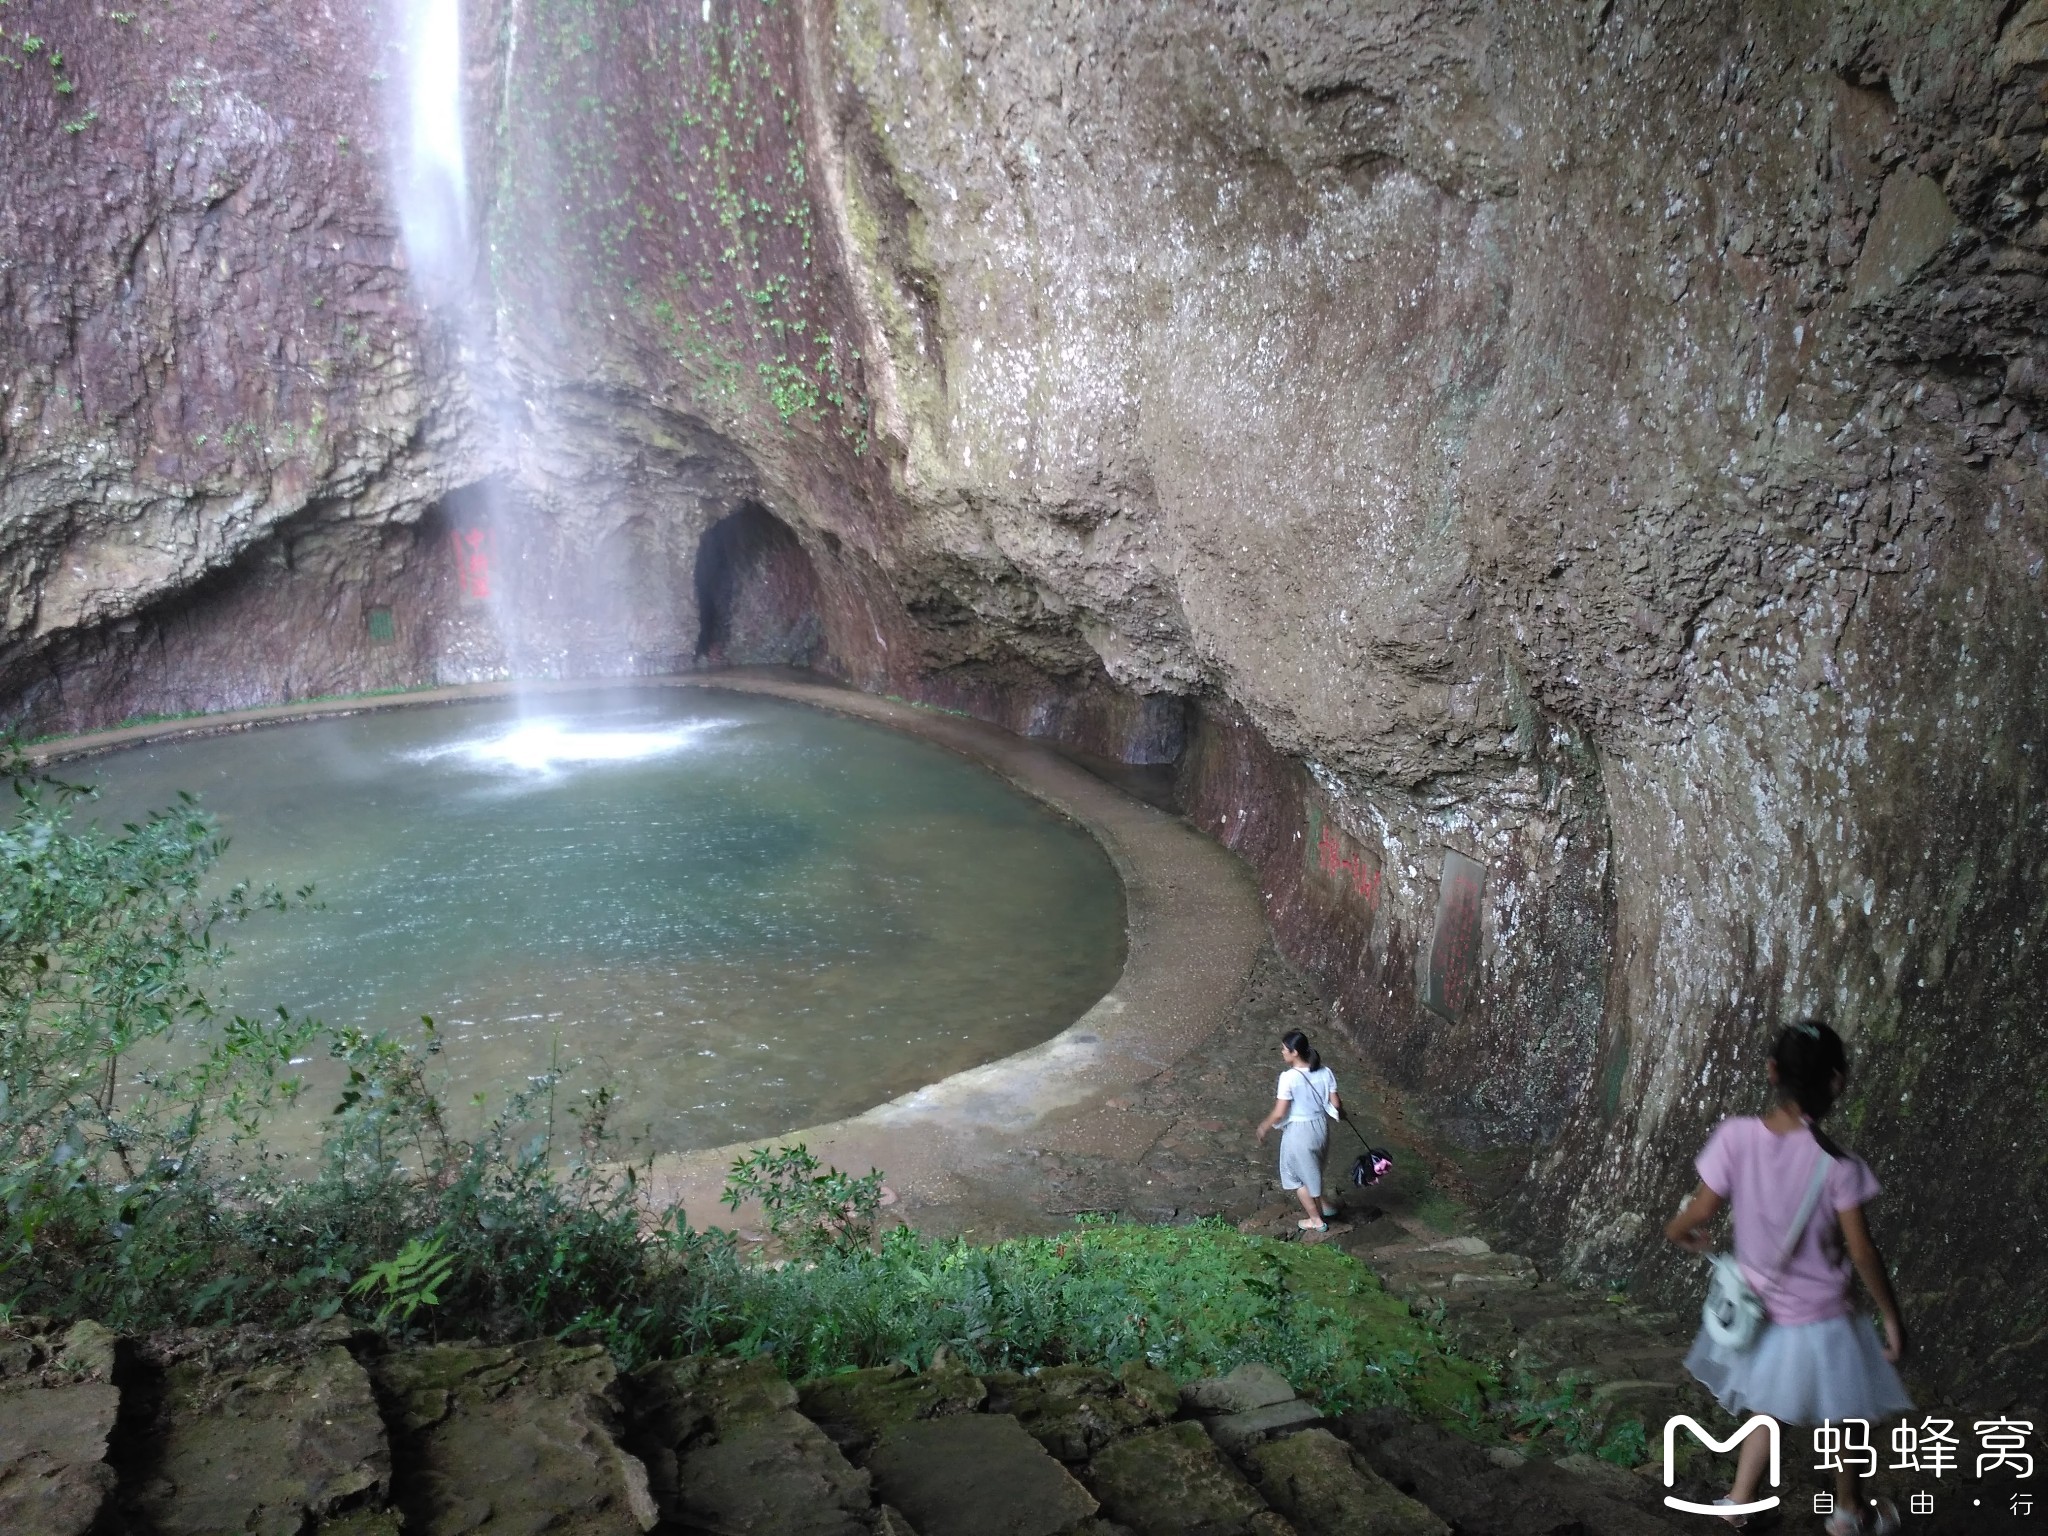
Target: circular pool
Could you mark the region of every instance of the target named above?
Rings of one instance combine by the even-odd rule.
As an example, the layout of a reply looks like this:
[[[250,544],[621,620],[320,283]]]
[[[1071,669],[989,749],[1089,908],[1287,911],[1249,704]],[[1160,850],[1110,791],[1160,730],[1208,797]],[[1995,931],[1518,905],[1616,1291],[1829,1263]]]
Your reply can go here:
[[[283,1005],[333,1023],[402,1031],[431,1014],[443,1038],[443,1101],[475,1123],[556,1061],[579,1063],[576,1083],[612,1083],[624,1101],[615,1124],[657,1152],[717,1145],[850,1115],[913,1088],[1044,1041],[1073,1021],[1116,983],[1125,948],[1123,888],[1092,835],[964,758],[882,727],[770,698],[687,689],[638,689],[379,711],[127,748],[67,771],[102,788],[93,815],[118,823],[190,790],[232,839],[219,877],[315,889],[317,909],[255,919],[228,936],[233,950],[211,990],[222,1009],[250,1014]],[[280,1149],[303,1148],[334,1097],[327,1063],[303,1065],[313,1090],[301,1112],[271,1136]]]

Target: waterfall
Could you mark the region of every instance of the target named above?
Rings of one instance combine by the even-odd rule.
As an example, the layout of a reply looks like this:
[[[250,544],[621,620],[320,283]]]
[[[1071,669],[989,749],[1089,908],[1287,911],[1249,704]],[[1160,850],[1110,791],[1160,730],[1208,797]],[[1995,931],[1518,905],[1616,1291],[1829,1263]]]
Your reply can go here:
[[[521,343],[555,331],[545,307],[497,289],[493,268],[481,258],[494,213],[490,201],[473,202],[470,183],[469,76],[461,0],[390,0],[394,46],[402,53],[385,103],[393,141],[387,172],[414,295],[453,346],[457,402],[468,409],[466,458],[484,472],[442,499],[456,601],[496,632],[498,663],[487,662],[488,643],[470,649],[462,671],[443,680],[632,672],[631,609],[618,600],[636,574],[604,549],[602,509],[593,516],[586,496],[576,537],[565,537],[558,504],[540,504],[551,491],[544,469],[530,481],[521,475],[522,446],[533,429],[531,400],[537,384],[515,366]],[[505,19],[504,90],[511,92],[518,19],[516,2]],[[528,218],[521,238],[548,249],[554,232]],[[522,178],[545,178],[551,173],[545,163],[520,168]]]
[[[463,74],[462,32],[459,0],[401,0],[405,66],[402,100],[402,150],[397,160],[394,190],[404,241],[415,284],[426,302],[470,310],[472,257],[462,98]]]
[[[464,105],[465,60],[460,0],[394,0],[404,61],[401,84],[389,103],[398,147],[391,161],[392,189],[415,296],[451,326],[487,464],[506,462],[514,436],[502,410],[494,327],[487,293],[480,292],[468,176]],[[505,668],[516,675],[521,669],[512,603],[505,582],[510,506],[495,478],[488,477],[462,497],[444,502],[452,522],[447,534],[461,602],[483,606],[500,643]]]

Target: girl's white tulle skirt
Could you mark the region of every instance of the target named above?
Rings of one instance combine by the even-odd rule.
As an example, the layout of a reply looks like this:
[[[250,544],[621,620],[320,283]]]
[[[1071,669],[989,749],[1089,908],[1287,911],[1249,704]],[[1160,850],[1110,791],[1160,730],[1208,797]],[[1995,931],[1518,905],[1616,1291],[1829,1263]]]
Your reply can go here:
[[[1881,1341],[1870,1319],[1844,1316],[1805,1325],[1767,1325],[1751,1350],[1724,1356],[1702,1330],[1684,1361],[1687,1368],[1729,1412],[1762,1413],[1788,1423],[1807,1426],[1853,1418],[1875,1422],[1913,1408],[1895,1368],[1884,1357]]]

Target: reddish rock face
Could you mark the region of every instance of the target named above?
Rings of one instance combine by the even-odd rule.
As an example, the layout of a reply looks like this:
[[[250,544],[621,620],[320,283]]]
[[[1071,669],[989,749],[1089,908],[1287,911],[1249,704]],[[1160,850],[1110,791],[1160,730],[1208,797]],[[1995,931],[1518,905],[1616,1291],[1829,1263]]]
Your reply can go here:
[[[1653,1241],[1713,1120],[1758,1106],[1769,1029],[1796,1010],[1832,1015],[1858,1055],[1842,1128],[1889,1187],[1875,1218],[1956,1379],[2039,1380],[2041,1242],[2005,1215],[2044,1196],[2033,996],[2041,987],[2042,443],[2044,29],[2038,8],[1731,10],[1572,5],[1240,8],[656,0],[627,10],[494,0],[468,8],[471,160],[491,336],[469,356],[411,297],[384,184],[390,40],[365,10],[297,13],[212,1],[126,20],[70,3],[7,19],[0,199],[0,683],[30,729],[72,728],[141,713],[490,674],[659,671],[713,653],[793,659],[1135,762],[1180,761],[1190,812],[1257,865],[1281,939],[1331,980],[1344,1020],[1467,1141],[1532,1151],[1516,1209],[1578,1273],[1684,1289]],[[1424,1005],[1446,851],[1484,866],[1476,964],[1451,1018]],[[521,622],[495,627],[447,543],[484,486],[503,508],[493,574]],[[699,554],[743,507],[787,530],[713,581]]]

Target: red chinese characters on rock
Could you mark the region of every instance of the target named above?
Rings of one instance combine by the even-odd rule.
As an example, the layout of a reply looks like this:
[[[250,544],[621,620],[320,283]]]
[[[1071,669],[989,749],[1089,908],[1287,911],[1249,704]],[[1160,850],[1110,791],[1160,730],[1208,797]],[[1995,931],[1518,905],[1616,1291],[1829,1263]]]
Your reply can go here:
[[[1317,865],[1321,873],[1347,885],[1372,908],[1376,909],[1380,902],[1383,872],[1365,850],[1346,847],[1350,840],[1325,823],[1320,830],[1316,851]]]
[[[493,543],[490,529],[481,526],[451,529],[449,537],[455,564],[459,596],[466,601],[487,601],[490,597],[490,572]]]

